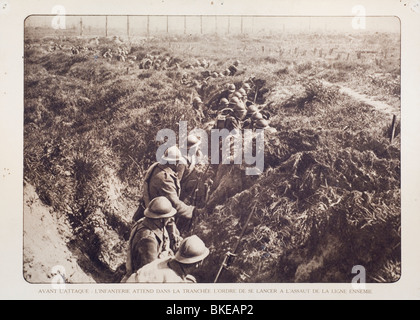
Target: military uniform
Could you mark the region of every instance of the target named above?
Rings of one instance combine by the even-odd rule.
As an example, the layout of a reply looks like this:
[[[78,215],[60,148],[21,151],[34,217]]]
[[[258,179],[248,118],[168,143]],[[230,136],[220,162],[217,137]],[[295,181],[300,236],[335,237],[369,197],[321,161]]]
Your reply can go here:
[[[169,238],[169,234],[166,228],[167,227],[159,228],[152,219],[146,218],[141,218],[133,227],[129,239],[126,265],[127,275],[131,275],[134,271],[139,269],[145,265],[159,258],[173,256],[173,251],[171,248],[171,243]]]
[[[188,272],[193,270],[209,255],[209,250],[201,239],[195,235],[193,235],[183,240],[176,254],[173,258],[169,258],[157,260],[143,267],[129,277],[127,282],[167,283],[195,283],[196,281],[194,277],[188,274]]]
[[[206,191],[206,182],[203,178],[203,173],[204,169],[201,165],[200,167],[189,165],[191,166],[186,166],[182,172],[182,177],[180,183],[182,187],[180,198],[182,201],[187,202],[195,206],[201,207],[205,205]]]
[[[207,102],[206,105],[207,105],[209,109],[216,110],[217,110],[220,104],[220,100],[224,98],[229,100],[233,92],[229,90],[223,90],[223,91],[213,95]]]
[[[143,189],[143,197],[146,207],[152,199],[161,196],[166,197],[177,211],[176,217],[176,222],[179,229],[180,230],[184,229],[188,225],[192,218],[193,212],[195,208],[194,206],[188,205],[180,199],[181,193],[181,185],[177,173],[173,171],[170,167],[157,163],[156,163],[147,171]]]
[[[140,269],[129,277],[126,282],[131,283],[196,283],[196,279],[192,276],[185,273],[181,266],[178,262],[171,258],[167,258],[163,259],[159,259],[152,262]]]

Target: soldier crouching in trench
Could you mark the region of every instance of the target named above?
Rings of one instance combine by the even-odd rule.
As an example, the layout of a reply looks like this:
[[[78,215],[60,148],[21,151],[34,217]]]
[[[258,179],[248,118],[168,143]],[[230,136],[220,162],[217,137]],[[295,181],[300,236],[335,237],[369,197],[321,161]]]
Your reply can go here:
[[[169,162],[165,164],[157,162],[153,164],[146,173],[143,188],[143,195],[144,207],[148,206],[149,202],[156,197],[161,196],[166,197],[170,202],[177,212],[175,217],[177,226],[180,232],[186,231],[191,223],[193,216],[198,216],[202,214],[204,209],[202,209],[192,205],[188,205],[180,199],[181,191],[181,186],[177,171],[181,171],[178,166],[186,166],[180,161],[182,157],[180,150],[175,145],[166,150],[162,159]],[[133,217],[135,222],[143,216],[143,212],[140,206]],[[175,162],[177,164],[170,164]]]
[[[173,222],[173,218],[177,212],[168,199],[164,197],[157,197],[150,201],[149,205],[144,212],[145,217],[136,222],[131,231],[128,245],[126,267],[126,275],[121,282],[125,282],[131,274],[145,265],[159,258],[172,256],[176,250],[176,244],[170,238],[167,228],[170,223],[172,235],[176,235],[181,240],[179,232]]]
[[[190,273],[201,266],[203,261],[209,254],[209,250],[201,239],[195,235],[186,238],[182,241],[179,249],[174,257],[169,257],[155,260],[139,269],[128,278],[126,282],[129,283],[133,282],[136,283],[140,282],[145,283],[197,283],[196,279]]]
[[[205,201],[209,185],[209,179],[206,179],[206,173],[208,172],[209,166],[205,166],[199,163],[203,155],[201,148],[201,140],[193,134],[190,134],[187,138],[187,155],[185,158],[187,164],[178,167],[178,176],[180,180],[181,190],[180,198],[181,200],[194,206],[201,208],[205,207]]]

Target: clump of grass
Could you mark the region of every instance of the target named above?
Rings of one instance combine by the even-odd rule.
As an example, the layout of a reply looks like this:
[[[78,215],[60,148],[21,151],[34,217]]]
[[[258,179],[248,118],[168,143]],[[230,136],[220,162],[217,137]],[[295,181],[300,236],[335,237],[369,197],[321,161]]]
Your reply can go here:
[[[232,236],[226,240],[227,234],[238,234],[240,227],[221,228],[227,222],[241,226],[253,205],[257,204],[258,211],[249,225],[249,231],[243,240],[242,251],[239,257],[235,259],[235,268],[226,276],[225,281],[230,282],[243,281],[240,270],[248,270],[249,281],[257,280],[260,273],[272,275],[263,281],[284,282],[302,281],[307,282],[347,282],[353,265],[361,263],[372,270],[378,270],[386,259],[399,259],[400,221],[398,183],[395,174],[383,179],[381,165],[388,166],[374,157],[367,161],[363,159],[365,153],[359,154],[357,158],[342,160],[344,155],[336,154],[337,160],[332,159],[326,163],[317,156],[322,151],[313,153],[306,152],[295,154],[275,169],[269,170],[248,190],[241,193],[229,200],[215,213],[197,226],[196,232],[200,233],[207,225],[220,226],[215,233],[203,234],[207,243],[215,243],[216,239],[225,239],[222,248],[230,248],[235,240]],[[334,162],[339,160],[344,165],[354,163],[348,169],[334,166]],[[220,264],[225,250],[215,249]],[[383,197],[391,197],[390,202],[384,203]],[[371,161],[379,164],[367,165]],[[393,172],[392,168],[382,168]],[[329,241],[334,241],[334,246],[327,249],[333,243]],[[332,267],[328,273],[323,272]]]
[[[282,107],[287,108],[292,107],[296,107],[300,109],[304,109],[308,105],[314,102],[318,102],[326,106],[334,103],[338,93],[338,88],[334,87],[328,87],[324,85],[320,80],[311,80],[303,82],[302,85],[304,88],[303,94],[297,96],[295,95],[292,96],[287,100],[282,103]]]
[[[313,67],[313,66],[312,62],[308,61],[308,62],[301,63],[296,65],[295,68],[296,72],[300,74],[305,73],[303,72],[310,71]]]

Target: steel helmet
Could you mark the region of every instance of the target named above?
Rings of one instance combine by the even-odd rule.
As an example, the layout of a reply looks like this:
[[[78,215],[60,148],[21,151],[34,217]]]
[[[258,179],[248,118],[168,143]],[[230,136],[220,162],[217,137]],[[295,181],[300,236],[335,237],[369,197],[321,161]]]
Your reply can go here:
[[[217,72],[213,72],[211,76],[214,78],[220,77],[219,76],[219,74]]]
[[[157,219],[168,218],[173,217],[177,212],[177,210],[173,207],[171,203],[166,197],[161,196],[155,198],[150,201],[148,207],[145,209],[144,213],[145,217],[153,219]]]
[[[227,89],[231,92],[235,92],[236,88],[234,84],[228,84]]]
[[[246,90],[243,88],[241,88],[238,90],[239,94],[240,92],[242,96],[246,96],[247,94]]]
[[[230,74],[230,70],[228,69],[224,70],[223,72],[225,76],[229,76]]]
[[[256,129],[263,129],[269,126],[269,124],[267,120],[263,119],[260,119],[255,122],[254,127]]]
[[[247,91],[248,91],[252,88],[251,87],[248,83],[244,83],[242,86],[243,89]]]
[[[175,256],[175,260],[181,263],[186,264],[191,264],[199,262],[205,259],[209,254],[209,249],[205,245],[203,241],[197,236],[193,235],[184,239],[181,243],[180,247]]]
[[[241,99],[243,97],[241,93],[238,91],[237,90],[234,94],[234,96],[235,96]]]
[[[259,112],[255,112],[257,113],[252,114],[251,118],[253,121],[257,121],[263,119],[264,119],[261,113]]]
[[[247,112],[246,106],[242,101],[238,99],[240,101],[234,105],[233,108],[235,110],[245,110],[243,111]]]
[[[241,103],[238,97],[235,96],[231,98],[229,102],[229,105],[240,105]]]
[[[239,60],[235,60],[233,63],[234,66],[238,66],[240,63],[240,61]]]
[[[170,162],[175,162],[181,160],[182,156],[180,151],[177,146],[172,146],[167,149],[162,157],[162,159],[167,161]]]
[[[248,108],[248,114],[252,115],[259,112],[259,108],[255,105],[250,105]]]
[[[226,98],[222,98],[220,101],[221,106],[222,105],[226,105],[226,107],[229,103],[229,102]]]
[[[246,109],[244,108],[238,108],[234,110],[234,113],[235,117],[241,120],[244,119],[247,113]]]

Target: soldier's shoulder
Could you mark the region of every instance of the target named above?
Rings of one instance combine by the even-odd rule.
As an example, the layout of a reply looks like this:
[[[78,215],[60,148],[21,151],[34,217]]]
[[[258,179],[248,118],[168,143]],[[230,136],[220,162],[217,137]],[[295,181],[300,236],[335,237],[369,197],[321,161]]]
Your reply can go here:
[[[162,166],[157,166],[158,171],[156,169],[153,178],[153,180],[161,181],[165,181],[171,179],[173,174],[172,170],[168,168],[160,167]]]
[[[156,240],[154,234],[152,230],[151,230],[146,226],[142,224],[137,227],[138,228],[136,233],[134,237],[135,241],[138,242],[143,241],[141,242],[148,241],[154,241]]]

